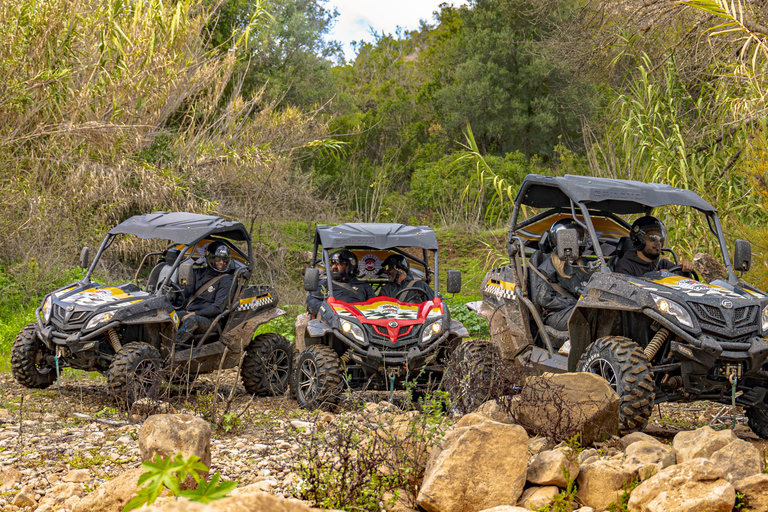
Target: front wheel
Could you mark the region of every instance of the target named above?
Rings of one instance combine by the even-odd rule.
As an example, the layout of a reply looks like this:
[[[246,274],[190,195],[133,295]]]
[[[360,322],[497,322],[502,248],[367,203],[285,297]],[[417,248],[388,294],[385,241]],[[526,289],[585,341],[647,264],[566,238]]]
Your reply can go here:
[[[745,412],[748,420],[748,425],[756,435],[763,439],[768,439],[768,410],[755,407],[748,407]]]
[[[42,389],[48,387],[56,381],[56,370],[48,364],[44,357],[46,348],[36,335],[36,323],[32,323],[25,326],[19,333],[12,348],[11,357],[11,365],[14,378],[25,387]]]
[[[459,345],[448,360],[442,380],[442,388],[449,394],[452,405],[459,413],[466,414],[475,410],[486,401],[492,398],[494,385],[494,377],[497,364],[501,359],[498,347],[488,340],[470,340]]]
[[[648,421],[655,395],[650,363],[640,346],[629,338],[616,336],[610,336],[597,339],[591,344],[579,360],[576,371],[594,373],[605,379],[620,398],[619,430],[622,435],[643,429]]]
[[[291,375],[293,366],[292,353],[292,345],[285,337],[272,333],[256,336],[248,346],[242,363],[241,374],[243,385],[248,393],[260,396],[278,396],[283,395],[290,385]]]
[[[321,345],[312,345],[300,353],[295,371],[295,378],[296,398],[300,407],[311,410],[331,406],[337,402],[341,391],[341,365],[339,357],[331,348]]]
[[[118,397],[122,398],[130,404],[143,397],[156,398],[161,388],[162,376],[161,372],[162,366],[160,354],[157,349],[147,343],[141,342],[133,342],[125,345],[116,353],[106,375],[108,384]]]

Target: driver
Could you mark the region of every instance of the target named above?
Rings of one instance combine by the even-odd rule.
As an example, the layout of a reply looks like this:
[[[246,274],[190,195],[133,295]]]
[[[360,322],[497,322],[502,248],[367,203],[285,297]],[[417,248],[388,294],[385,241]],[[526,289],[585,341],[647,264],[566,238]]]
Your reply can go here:
[[[663,223],[653,216],[644,216],[638,218],[632,223],[630,231],[630,238],[633,244],[633,251],[626,252],[616,263],[615,272],[637,277],[641,277],[647,273],[662,270],[667,270],[677,266],[676,264],[667,259],[659,257],[668,233]],[[683,260],[680,266],[680,273],[690,273],[695,269],[691,261]]]
[[[334,298],[347,303],[364,302],[373,297],[374,292],[371,286],[357,278],[358,264],[357,258],[351,250],[343,249],[331,255],[331,277],[333,282]],[[316,316],[327,292],[327,280],[321,280],[317,290],[308,294],[306,302],[308,311],[311,315]]]
[[[185,310],[178,311],[181,321],[177,337],[177,344],[185,345],[189,343],[194,334],[206,332],[211,325],[214,318],[226,309],[229,293],[233,278],[230,272],[231,253],[229,247],[222,242],[218,241],[209,244],[206,248],[206,267],[194,269],[194,283],[183,290],[187,302]]]
[[[385,284],[379,291],[379,297],[384,296],[393,298],[401,302],[416,303],[420,303],[434,298],[434,292],[426,282],[419,280],[414,280],[409,271],[409,263],[406,257],[398,254],[392,254],[386,258],[382,264],[382,269],[376,274],[380,275],[385,274],[389,277],[389,283]]]
[[[569,318],[583,289],[586,285],[594,271],[576,265],[587,245],[587,236],[583,227],[571,219],[562,219],[555,222],[550,229],[550,242],[553,250],[538,267],[538,271],[546,278],[547,283],[534,273],[534,302],[543,309],[543,319],[545,324],[559,331],[567,331]],[[578,232],[579,246],[579,259],[573,262],[560,260],[556,251],[557,232],[564,229],[574,229]],[[553,283],[568,292],[571,297],[555,290],[549,283]]]

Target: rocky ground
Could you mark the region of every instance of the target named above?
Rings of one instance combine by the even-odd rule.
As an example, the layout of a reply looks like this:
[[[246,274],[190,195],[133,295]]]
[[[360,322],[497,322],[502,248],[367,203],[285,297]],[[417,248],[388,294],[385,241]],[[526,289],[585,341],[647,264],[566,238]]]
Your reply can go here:
[[[99,377],[64,380],[60,386],[42,390],[28,390],[16,384],[10,374],[0,374],[0,510],[28,510],[36,507],[27,498],[39,502],[47,490],[60,482],[81,482],[86,490],[97,488],[99,484],[139,465],[138,430],[148,411],[122,409],[108,392],[104,381]],[[217,419],[221,427],[213,433],[211,471],[220,471],[224,479],[238,481],[240,485],[257,484],[265,490],[280,496],[292,496],[292,478],[290,466],[299,448],[289,432],[292,423],[299,427],[304,422],[322,422],[331,420],[330,413],[312,413],[298,409],[295,401],[285,398],[250,398],[238,384],[228,411],[224,410],[224,403],[231,394],[235,373],[227,373],[218,384],[210,377],[201,377],[187,393],[175,388],[168,395],[168,402],[175,412],[199,415],[208,420]],[[730,408],[707,402],[697,402],[690,404],[668,404],[656,409],[646,432],[668,443],[676,433],[712,423],[715,428],[731,426]],[[766,445],[746,427],[743,415],[737,410],[737,436],[755,443],[764,454]]]

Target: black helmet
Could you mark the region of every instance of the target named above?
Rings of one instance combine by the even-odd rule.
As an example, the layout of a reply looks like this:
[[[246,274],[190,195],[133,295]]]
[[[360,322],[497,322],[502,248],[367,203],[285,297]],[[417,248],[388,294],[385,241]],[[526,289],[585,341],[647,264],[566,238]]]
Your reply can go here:
[[[218,273],[226,273],[229,269],[231,258],[231,253],[229,247],[222,242],[217,241],[209,244],[206,249],[206,261],[209,267]],[[213,264],[222,260],[226,262],[224,269],[220,270]]]
[[[380,270],[377,273],[377,275],[381,275],[390,270],[395,269],[403,272],[407,274],[409,271],[409,263],[406,257],[398,254],[392,254],[385,259]],[[395,273],[394,277],[398,276]],[[392,280],[392,277],[389,279]]]
[[[661,238],[661,245],[664,246],[667,236],[667,232],[663,222],[652,216],[644,216],[637,219],[632,223],[630,231],[630,236],[635,250],[642,250],[645,246],[647,233],[651,231],[659,231]]]
[[[566,229],[575,229],[578,234],[578,240],[580,253],[586,249],[588,240],[585,229],[574,220],[572,219],[562,219],[555,222],[550,229],[547,241],[553,252],[556,250],[557,244],[557,232]]]
[[[332,254],[330,259],[331,265],[335,262],[346,264],[346,267],[340,272],[332,272],[332,278],[335,279],[347,277],[355,277],[358,272],[358,262],[357,258],[353,252],[347,249],[343,249]]]

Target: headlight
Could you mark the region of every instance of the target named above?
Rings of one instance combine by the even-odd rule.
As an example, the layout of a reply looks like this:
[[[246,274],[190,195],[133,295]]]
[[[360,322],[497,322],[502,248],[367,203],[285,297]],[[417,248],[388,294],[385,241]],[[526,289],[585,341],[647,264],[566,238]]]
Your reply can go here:
[[[365,339],[364,334],[361,328],[357,325],[342,319],[341,323],[341,327],[342,331],[346,334],[350,334],[357,340],[364,343]]]
[[[110,311],[109,312],[101,313],[96,315],[90,319],[85,328],[87,330],[94,328],[100,324],[105,323],[111,320],[114,316],[114,312]]]
[[[439,321],[433,323],[425,328],[422,334],[421,342],[425,343],[431,340],[435,336],[442,332],[442,323]]]
[[[678,303],[660,296],[653,294],[651,294],[656,306],[661,312],[676,318],[680,324],[693,329],[693,322],[688,312]]]
[[[761,329],[764,334],[767,330],[768,332],[768,306],[767,306],[763,308],[761,318]]]
[[[52,310],[52,297],[49,295],[44,301],[42,307],[43,322],[47,324],[49,322]]]

